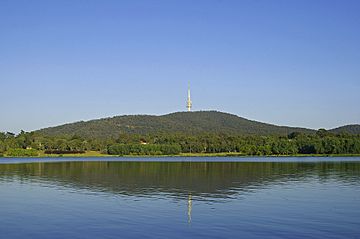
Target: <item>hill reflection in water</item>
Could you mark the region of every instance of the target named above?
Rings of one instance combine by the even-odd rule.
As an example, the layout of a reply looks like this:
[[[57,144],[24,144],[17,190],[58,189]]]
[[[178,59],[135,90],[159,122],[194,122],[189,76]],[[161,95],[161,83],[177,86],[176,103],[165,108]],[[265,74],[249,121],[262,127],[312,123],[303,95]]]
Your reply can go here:
[[[49,183],[53,183],[72,188],[111,193],[117,195],[149,196],[159,194],[164,194],[179,199],[188,199],[190,194],[193,200],[217,200],[231,198],[240,194],[263,188],[271,184],[282,184],[292,181],[303,181],[316,179],[321,180],[335,179],[347,183],[358,183],[360,178],[360,164],[355,162],[321,162],[315,163],[283,162],[279,163],[275,162],[63,162],[53,163],[5,164],[0,165],[0,181],[17,179],[21,180],[37,180]]]

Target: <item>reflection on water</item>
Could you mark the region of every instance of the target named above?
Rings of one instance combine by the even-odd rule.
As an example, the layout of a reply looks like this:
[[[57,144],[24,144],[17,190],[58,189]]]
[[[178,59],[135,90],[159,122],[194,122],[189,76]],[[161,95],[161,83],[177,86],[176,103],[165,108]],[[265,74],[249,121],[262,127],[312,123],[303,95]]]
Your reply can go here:
[[[9,238],[25,238],[25,234],[39,238],[58,228],[69,228],[65,233],[62,229],[58,231],[58,237],[84,238],[97,238],[105,235],[109,238],[116,238],[120,235],[130,238],[178,238],[188,237],[197,238],[224,238],[235,237],[240,233],[248,238],[262,238],[269,234],[276,238],[301,237],[329,238],[333,236],[352,237],[359,234],[360,208],[360,162],[195,162],[84,162],[35,163],[21,164],[0,164],[0,219],[7,222],[0,226],[0,232],[4,232]],[[23,230],[24,234],[15,229],[20,224],[30,225]],[[156,233],[146,233],[156,228]]]
[[[188,200],[188,223],[191,224],[191,220],[192,216],[191,213],[192,215],[192,197],[191,193],[189,193]]]
[[[22,181],[31,180],[37,180],[55,183],[74,188],[96,190],[127,195],[154,195],[154,193],[165,193],[179,199],[188,198],[189,192],[198,199],[207,200],[232,198],[235,194],[265,187],[269,184],[308,180],[315,178],[322,180],[334,179],[350,183],[358,183],[360,175],[360,164],[356,162],[349,162],[345,163],[335,162],[306,163],[292,162],[279,163],[273,162],[262,162],[258,163],[250,162],[239,163],[185,162],[64,162],[60,163],[40,163],[0,165],[0,180],[8,180],[15,178]]]

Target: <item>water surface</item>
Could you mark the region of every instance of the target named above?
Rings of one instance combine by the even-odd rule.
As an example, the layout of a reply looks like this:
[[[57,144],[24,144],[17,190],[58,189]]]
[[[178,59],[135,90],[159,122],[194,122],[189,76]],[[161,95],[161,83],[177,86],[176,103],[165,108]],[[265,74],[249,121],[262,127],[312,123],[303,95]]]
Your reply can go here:
[[[162,162],[153,162],[158,159],[149,158],[147,162],[131,159],[111,158],[101,162],[96,159],[71,159],[67,162],[42,159],[38,162],[25,163],[27,159],[0,159],[0,238],[191,238],[360,238],[360,158],[286,158],[282,159],[264,158],[207,158],[185,159],[161,158]]]

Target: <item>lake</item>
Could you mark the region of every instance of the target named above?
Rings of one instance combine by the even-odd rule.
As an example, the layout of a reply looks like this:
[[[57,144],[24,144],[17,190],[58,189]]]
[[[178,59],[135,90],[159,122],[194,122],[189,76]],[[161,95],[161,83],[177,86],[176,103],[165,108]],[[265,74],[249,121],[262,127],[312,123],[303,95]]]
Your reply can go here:
[[[360,158],[183,158],[150,158],[60,159],[0,159],[0,238],[182,238],[360,238]]]

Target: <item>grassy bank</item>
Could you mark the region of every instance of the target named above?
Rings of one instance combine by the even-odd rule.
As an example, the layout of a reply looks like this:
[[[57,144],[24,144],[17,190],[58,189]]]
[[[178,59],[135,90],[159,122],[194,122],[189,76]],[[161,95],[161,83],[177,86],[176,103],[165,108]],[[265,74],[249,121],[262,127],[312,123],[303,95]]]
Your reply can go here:
[[[85,153],[73,154],[45,154],[44,151],[38,151],[38,154],[35,156],[26,156],[28,155],[20,156],[12,156],[5,154],[0,156],[1,157],[13,158],[20,157],[32,157],[45,158],[52,157],[56,158],[61,157],[105,157],[103,158],[110,157],[139,157],[137,158],[146,157],[360,157],[360,154],[306,154],[284,155],[248,155],[240,153],[229,152],[219,153],[182,153],[174,155],[133,155],[135,154],[127,155],[114,155],[104,154],[99,151],[86,151]]]
[[[104,154],[103,154],[99,151],[86,151],[85,153],[75,154],[46,154],[43,151],[39,152],[39,157],[108,157],[112,155]]]
[[[58,157],[109,157],[112,155],[104,154],[100,153],[102,152],[96,151],[86,151],[85,153],[77,154],[45,154],[44,151],[37,151],[37,155],[35,156],[29,156],[25,155],[21,156],[12,156],[5,153],[1,156],[8,158],[25,157],[39,158]]]
[[[249,155],[238,153],[183,153],[177,156],[188,157],[360,157],[360,154],[303,154],[283,155]]]

